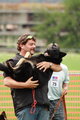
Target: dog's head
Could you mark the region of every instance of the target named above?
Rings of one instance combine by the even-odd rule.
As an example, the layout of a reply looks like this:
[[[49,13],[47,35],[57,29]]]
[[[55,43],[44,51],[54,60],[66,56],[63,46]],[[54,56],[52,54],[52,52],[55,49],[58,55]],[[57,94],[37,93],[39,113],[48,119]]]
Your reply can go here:
[[[52,60],[53,58],[53,62],[57,64],[60,64],[61,60],[62,62],[62,57],[63,57],[67,54],[64,52],[60,51],[60,49],[58,45],[59,44],[53,43],[52,45],[51,43],[45,52],[45,54],[47,54]]]

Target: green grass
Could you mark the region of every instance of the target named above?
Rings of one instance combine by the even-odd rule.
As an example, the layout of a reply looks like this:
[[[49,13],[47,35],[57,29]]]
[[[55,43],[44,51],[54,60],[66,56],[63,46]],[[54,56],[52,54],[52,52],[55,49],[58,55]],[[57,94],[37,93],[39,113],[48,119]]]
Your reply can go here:
[[[71,70],[80,70],[80,61],[79,63],[80,59],[80,54],[70,53],[68,53],[67,56],[66,55],[63,59],[63,63],[67,65],[70,71]]]
[[[13,53],[6,53],[2,52],[4,53],[0,53],[0,62],[3,62],[8,59],[12,58],[15,54]]]

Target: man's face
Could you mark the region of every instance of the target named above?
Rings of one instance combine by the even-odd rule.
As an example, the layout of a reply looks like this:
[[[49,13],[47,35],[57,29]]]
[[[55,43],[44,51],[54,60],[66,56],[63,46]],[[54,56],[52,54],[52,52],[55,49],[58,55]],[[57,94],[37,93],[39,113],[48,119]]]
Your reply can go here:
[[[36,42],[31,39],[30,41],[29,39],[25,45],[21,45],[21,50],[23,50],[25,52],[29,52],[33,55],[35,51],[36,46]]]

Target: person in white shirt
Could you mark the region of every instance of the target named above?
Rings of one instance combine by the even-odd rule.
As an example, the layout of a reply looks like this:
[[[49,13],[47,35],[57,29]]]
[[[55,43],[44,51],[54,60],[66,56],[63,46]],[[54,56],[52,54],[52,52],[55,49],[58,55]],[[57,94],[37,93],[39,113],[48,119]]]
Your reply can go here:
[[[56,106],[56,105],[58,102],[60,98],[63,94],[67,94],[68,87],[69,79],[68,67],[65,65],[61,63],[60,66],[61,64],[62,70],[58,72],[53,72],[53,73],[48,83],[48,98],[50,101],[50,109],[49,107],[50,113],[50,118],[51,118]],[[53,120],[65,120],[64,109],[62,102],[61,102],[57,110],[54,114]]]

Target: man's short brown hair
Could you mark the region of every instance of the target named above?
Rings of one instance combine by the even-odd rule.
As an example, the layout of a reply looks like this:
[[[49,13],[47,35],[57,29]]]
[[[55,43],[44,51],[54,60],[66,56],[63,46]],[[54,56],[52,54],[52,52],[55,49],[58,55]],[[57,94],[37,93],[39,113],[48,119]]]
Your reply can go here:
[[[31,40],[36,41],[36,39],[31,35],[29,34],[24,34],[18,38],[17,46],[17,50],[20,51],[21,51],[21,49],[20,44],[25,45],[28,41],[29,40],[33,39]]]

